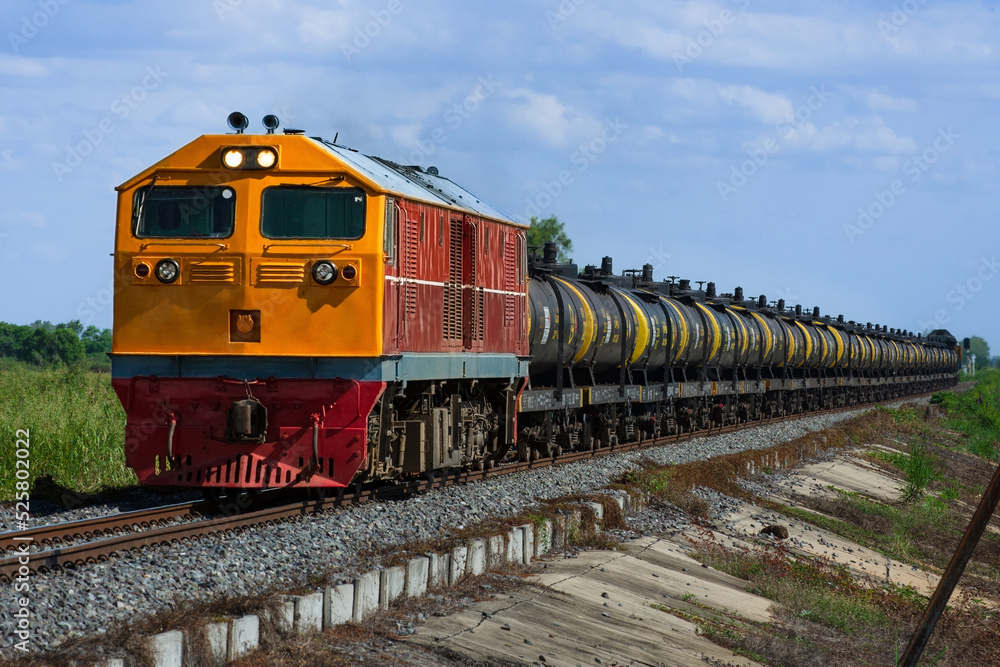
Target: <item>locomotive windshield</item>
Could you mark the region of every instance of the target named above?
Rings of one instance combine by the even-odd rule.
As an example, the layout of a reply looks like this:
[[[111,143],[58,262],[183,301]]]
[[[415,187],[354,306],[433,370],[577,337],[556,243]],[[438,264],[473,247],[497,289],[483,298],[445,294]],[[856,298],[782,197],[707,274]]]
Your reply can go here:
[[[149,186],[136,191],[133,203],[133,227],[135,236],[142,238],[228,238],[234,232],[235,194],[232,188],[217,186],[181,187]]]
[[[365,193],[357,188],[318,187],[314,186],[279,186],[264,189],[262,201],[262,219],[261,228],[263,236],[274,239],[360,239],[364,233],[365,207]]]

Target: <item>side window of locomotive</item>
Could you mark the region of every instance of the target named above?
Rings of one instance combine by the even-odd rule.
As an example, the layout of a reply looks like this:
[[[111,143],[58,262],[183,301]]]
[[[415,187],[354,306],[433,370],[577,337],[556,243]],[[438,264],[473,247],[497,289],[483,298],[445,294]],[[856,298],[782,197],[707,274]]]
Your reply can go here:
[[[366,197],[362,190],[354,188],[329,188],[310,186],[277,186],[264,189],[262,197],[261,232],[264,237],[274,239],[358,239],[363,236],[365,227],[365,209]]]
[[[132,225],[134,236],[141,238],[225,238],[231,236],[234,230],[235,208],[235,194],[232,188],[221,186],[180,187],[172,186],[147,186],[136,191],[133,201],[133,214]]]

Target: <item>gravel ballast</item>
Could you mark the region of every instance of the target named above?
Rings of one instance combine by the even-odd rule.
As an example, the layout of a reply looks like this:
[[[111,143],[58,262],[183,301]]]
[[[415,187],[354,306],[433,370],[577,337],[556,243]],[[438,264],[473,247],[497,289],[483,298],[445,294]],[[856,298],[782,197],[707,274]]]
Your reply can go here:
[[[258,592],[262,586],[292,586],[302,581],[301,574],[331,568],[346,574],[353,570],[354,558],[360,552],[391,552],[393,546],[409,541],[450,536],[451,532],[487,518],[515,514],[536,505],[536,499],[595,492],[644,459],[665,463],[684,463],[751,449],[767,448],[840,423],[866,411],[862,409],[755,427],[670,445],[438,489],[405,500],[371,502],[273,526],[258,527],[239,534],[208,537],[192,543],[166,548],[151,548],[106,562],[71,570],[32,576],[28,593],[8,593],[0,604],[0,628],[6,637],[14,637],[18,595],[29,598],[32,652],[54,647],[71,638],[104,633],[112,625],[154,613],[169,603],[190,599],[207,600],[221,594],[238,595]],[[648,528],[665,531],[682,529],[687,521],[679,511],[675,520],[660,518],[660,524]],[[11,641],[0,648],[0,656],[15,657]]]

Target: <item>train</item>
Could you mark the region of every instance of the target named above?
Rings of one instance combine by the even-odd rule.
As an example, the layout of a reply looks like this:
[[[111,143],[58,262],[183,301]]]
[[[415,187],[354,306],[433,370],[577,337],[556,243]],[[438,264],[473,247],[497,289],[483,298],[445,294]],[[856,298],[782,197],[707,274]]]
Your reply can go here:
[[[264,132],[249,135],[247,117],[236,111],[228,117],[231,133],[202,135],[117,187],[112,383],[126,413],[125,456],[143,486],[199,487],[209,492],[287,488],[341,488],[367,480],[396,480],[531,459],[812,410],[855,405],[940,389],[957,382],[959,357],[954,337],[943,329],[926,336],[773,302],[681,279],[655,280],[651,265],[615,274],[611,257],[583,268],[558,260],[556,247],[528,248],[527,228],[433,168],[398,163],[286,127],[273,115],[263,117]]]

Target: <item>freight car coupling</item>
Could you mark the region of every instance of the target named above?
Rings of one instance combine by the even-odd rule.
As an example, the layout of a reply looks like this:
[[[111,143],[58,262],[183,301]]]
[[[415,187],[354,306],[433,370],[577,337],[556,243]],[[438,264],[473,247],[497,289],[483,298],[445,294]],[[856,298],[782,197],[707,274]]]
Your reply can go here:
[[[202,135],[119,186],[114,261],[113,385],[126,411],[126,459],[143,484],[214,488],[343,487],[363,479],[407,479],[455,468],[483,469],[514,458],[525,460],[820,409],[857,405],[935,390],[958,382],[956,340],[946,331],[919,334],[822,315],[819,309],[746,298],[741,287],[721,294],[714,283],[674,278],[657,280],[651,265],[615,274],[611,257],[585,267],[559,262],[554,244],[529,257],[525,227],[431,167],[397,164],[291,128],[279,133],[280,120],[268,115],[259,134],[248,133],[249,121],[236,111],[229,120],[235,133]]]

